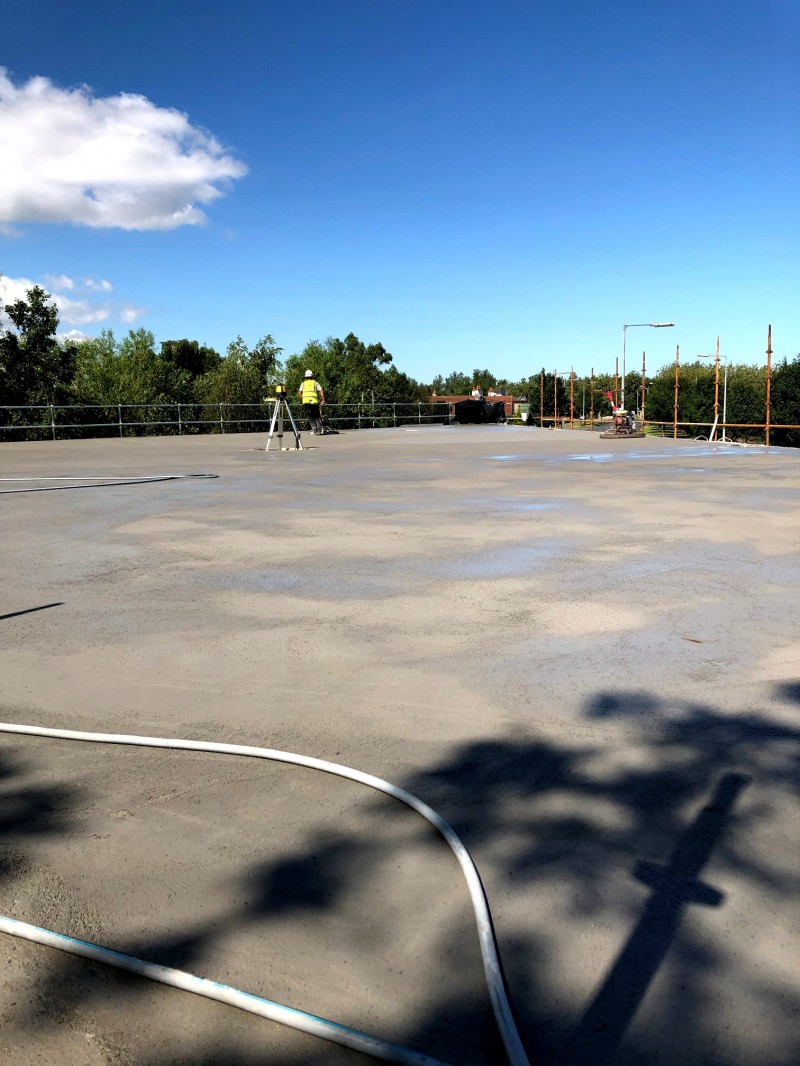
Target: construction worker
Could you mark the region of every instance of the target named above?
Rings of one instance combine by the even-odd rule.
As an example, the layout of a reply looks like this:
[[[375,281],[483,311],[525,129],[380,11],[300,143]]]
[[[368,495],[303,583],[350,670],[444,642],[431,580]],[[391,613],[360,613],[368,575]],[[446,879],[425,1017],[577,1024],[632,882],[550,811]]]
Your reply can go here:
[[[303,404],[305,416],[308,420],[311,432],[315,435],[322,435],[323,431],[320,408],[325,402],[324,389],[315,379],[312,370],[306,370],[303,382],[297,394]]]

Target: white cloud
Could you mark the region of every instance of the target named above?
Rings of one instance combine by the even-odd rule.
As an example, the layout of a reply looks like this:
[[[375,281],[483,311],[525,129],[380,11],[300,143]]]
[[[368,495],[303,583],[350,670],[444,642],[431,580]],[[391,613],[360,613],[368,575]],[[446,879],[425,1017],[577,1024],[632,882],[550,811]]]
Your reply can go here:
[[[27,290],[33,286],[34,282],[24,278],[16,279],[0,276],[0,330],[5,330],[12,327],[11,321],[5,310],[5,305],[13,303],[20,299],[25,299]]]
[[[54,275],[44,274],[43,278],[48,287],[55,289],[65,289],[70,290],[74,288],[74,281],[70,278],[64,275]]]
[[[138,318],[147,313],[147,309],[134,307],[133,305],[124,305],[120,311],[120,322],[127,324],[134,324]]]
[[[4,305],[25,298],[27,290],[33,287],[36,283],[29,279],[25,278],[12,278],[2,275],[0,278],[0,304]]]
[[[3,309],[5,305],[27,297],[27,291],[40,283],[51,296],[58,310],[60,324],[71,326],[98,325],[116,317],[124,325],[131,324],[148,311],[129,302],[120,304],[112,303],[107,296],[114,289],[109,281],[91,278],[74,279],[64,275],[49,275],[45,274],[39,283],[27,278],[11,278],[0,275],[0,329],[10,328],[11,323]],[[86,336],[79,330],[71,330],[65,333],[59,332],[59,337],[82,339]]]
[[[89,300],[83,299],[74,300],[59,293],[53,293],[53,299],[58,309],[60,322],[72,325],[80,325],[95,324],[107,321],[111,314],[111,307],[107,304],[98,306],[91,304]]]
[[[88,277],[83,280],[83,285],[90,290],[108,292],[112,291],[113,287],[110,282],[104,279],[96,279]]]
[[[77,329],[73,329],[66,332],[58,332],[56,335],[58,340],[63,341],[80,342],[89,339],[89,335]]]
[[[225,185],[246,173],[246,166],[233,158],[211,134],[192,125],[185,113],[157,106],[141,95],[125,94],[97,99],[88,87],[61,89],[44,77],[37,77],[16,88],[4,68],[0,69],[0,229],[13,233],[13,223],[32,222],[68,223],[130,230],[169,229],[206,220],[201,207],[222,195]]]

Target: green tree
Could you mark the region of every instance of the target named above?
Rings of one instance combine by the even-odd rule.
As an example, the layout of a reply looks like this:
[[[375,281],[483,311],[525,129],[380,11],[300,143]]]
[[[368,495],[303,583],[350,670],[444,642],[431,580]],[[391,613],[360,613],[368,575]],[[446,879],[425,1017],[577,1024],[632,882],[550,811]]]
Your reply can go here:
[[[206,408],[200,415],[205,420],[214,421],[213,413],[209,409],[209,405],[260,405],[283,375],[283,367],[277,358],[281,350],[270,335],[265,335],[251,350],[240,335],[229,344],[225,355],[216,367],[196,379],[194,386],[195,401]],[[242,423],[243,429],[247,411],[226,411],[223,416]],[[253,418],[264,418],[263,412],[252,410]],[[258,423],[254,421],[249,428],[257,428]]]
[[[472,390],[475,376],[457,371],[453,371],[445,377],[438,375],[433,379],[432,388],[437,395],[449,396],[469,395]]]
[[[779,424],[791,424],[800,425],[800,354],[790,362],[784,360],[773,369],[771,396],[771,422]],[[798,447],[800,443],[800,429],[776,429],[771,434],[771,441],[778,445]]]
[[[111,408],[124,407],[120,414],[126,423],[142,423],[129,428],[131,432],[163,432],[163,426],[146,426],[145,423],[176,422],[176,411],[159,411],[157,405],[169,405],[184,402],[191,397],[191,377],[188,370],[179,368],[174,361],[156,354],[154,336],[150,330],[138,329],[131,331],[117,343],[111,330],[103,330],[98,337],[86,340],[79,345],[74,390],[75,399],[83,404]],[[107,411],[104,417],[96,412],[86,421],[116,421],[117,412]]]
[[[679,399],[678,418],[679,422],[690,423],[685,429],[689,436],[707,435],[713,422],[714,414],[714,368],[697,360],[680,366],[679,375]],[[667,372],[671,375],[673,418],[674,416],[674,365]],[[701,424],[708,423],[707,427]]]
[[[268,334],[258,340],[249,353],[249,360],[261,379],[265,384],[274,383],[283,369],[280,357],[283,349],[276,345],[275,341],[271,334]]]
[[[86,340],[79,346],[75,391],[85,403],[116,405],[138,405],[175,403],[186,390],[189,374],[170,361],[156,354],[154,334],[150,331],[140,328],[130,332],[117,343],[111,330],[103,330],[99,337]]]
[[[430,390],[426,387],[419,384],[416,380],[401,372],[393,364],[381,373],[379,385],[374,391],[374,401],[384,403],[428,403],[430,398]],[[372,389],[369,399],[372,400]]]
[[[763,424],[765,417],[766,381],[764,368],[745,365],[735,365],[728,369],[727,423]],[[714,402],[714,368],[696,362],[679,368],[678,422],[712,422]],[[662,367],[648,385],[646,414],[647,422],[658,421],[671,424],[673,420],[675,375],[674,362]],[[727,435],[736,439],[751,440],[763,439],[763,431],[754,428],[729,431]],[[691,426],[687,432],[694,436],[705,431]],[[722,394],[719,398],[719,415],[722,419]]]
[[[195,340],[182,339],[161,342],[161,357],[174,365],[178,370],[186,372],[192,381],[203,374],[215,369],[220,365],[222,356],[214,349],[200,344]]]
[[[753,425],[764,424],[766,415],[766,370],[763,366],[737,365],[729,368],[728,379],[727,422]],[[726,434],[740,440],[764,442],[764,430],[757,428],[734,428]]]
[[[301,353],[290,356],[286,363],[286,385],[291,399],[296,395],[306,370],[310,369],[326,390],[326,400],[331,403],[350,404],[370,401],[374,392],[376,403],[379,398],[388,399],[386,381],[399,382],[398,374],[392,366],[392,356],[380,342],[366,345],[351,332],[343,339],[329,337],[323,342],[315,340],[308,343]],[[382,366],[394,371],[387,380]],[[405,397],[392,397],[397,401]],[[404,381],[411,381],[402,374]]]
[[[289,399],[294,401],[306,370],[311,370],[316,379],[324,386],[327,403],[353,405],[351,418],[347,417],[346,408],[337,410],[337,426],[358,425],[355,404],[415,403],[428,401],[430,393],[428,389],[394,367],[392,356],[381,343],[365,344],[351,332],[343,339],[329,337],[323,342],[316,340],[309,342],[302,352],[291,355],[286,361],[286,382]],[[376,417],[374,411],[369,417]]]
[[[185,391],[189,377],[188,373],[156,355],[154,334],[150,331],[141,328],[130,331],[119,343],[120,396],[129,404],[157,404],[174,402]]]
[[[27,300],[18,300],[5,306],[5,311],[16,329],[3,331],[0,337],[0,394],[5,405],[22,405],[61,404],[69,398],[76,367],[76,348],[74,344],[59,344],[56,337],[58,326],[58,314],[49,294],[38,285],[26,291]]]
[[[103,329],[98,337],[88,339],[78,344],[74,388],[75,396],[81,402],[88,404],[99,404],[115,402],[118,392],[115,381],[115,362],[117,354],[117,344],[111,329]]]

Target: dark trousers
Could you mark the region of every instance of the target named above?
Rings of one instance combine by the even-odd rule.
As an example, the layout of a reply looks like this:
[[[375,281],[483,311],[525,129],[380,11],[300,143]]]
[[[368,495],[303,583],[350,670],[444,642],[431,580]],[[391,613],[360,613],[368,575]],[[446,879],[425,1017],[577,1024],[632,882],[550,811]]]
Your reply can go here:
[[[320,407],[318,403],[316,404],[304,404],[303,407],[305,416],[307,419],[311,430],[319,433],[322,432],[322,424],[320,416]]]

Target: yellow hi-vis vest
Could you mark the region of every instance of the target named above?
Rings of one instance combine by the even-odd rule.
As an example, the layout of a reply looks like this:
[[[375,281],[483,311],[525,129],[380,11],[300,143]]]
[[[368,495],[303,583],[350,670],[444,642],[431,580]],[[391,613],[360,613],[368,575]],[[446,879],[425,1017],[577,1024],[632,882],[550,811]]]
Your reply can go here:
[[[319,401],[318,391],[319,387],[318,383],[313,379],[304,379],[302,386],[302,404],[317,404]]]

